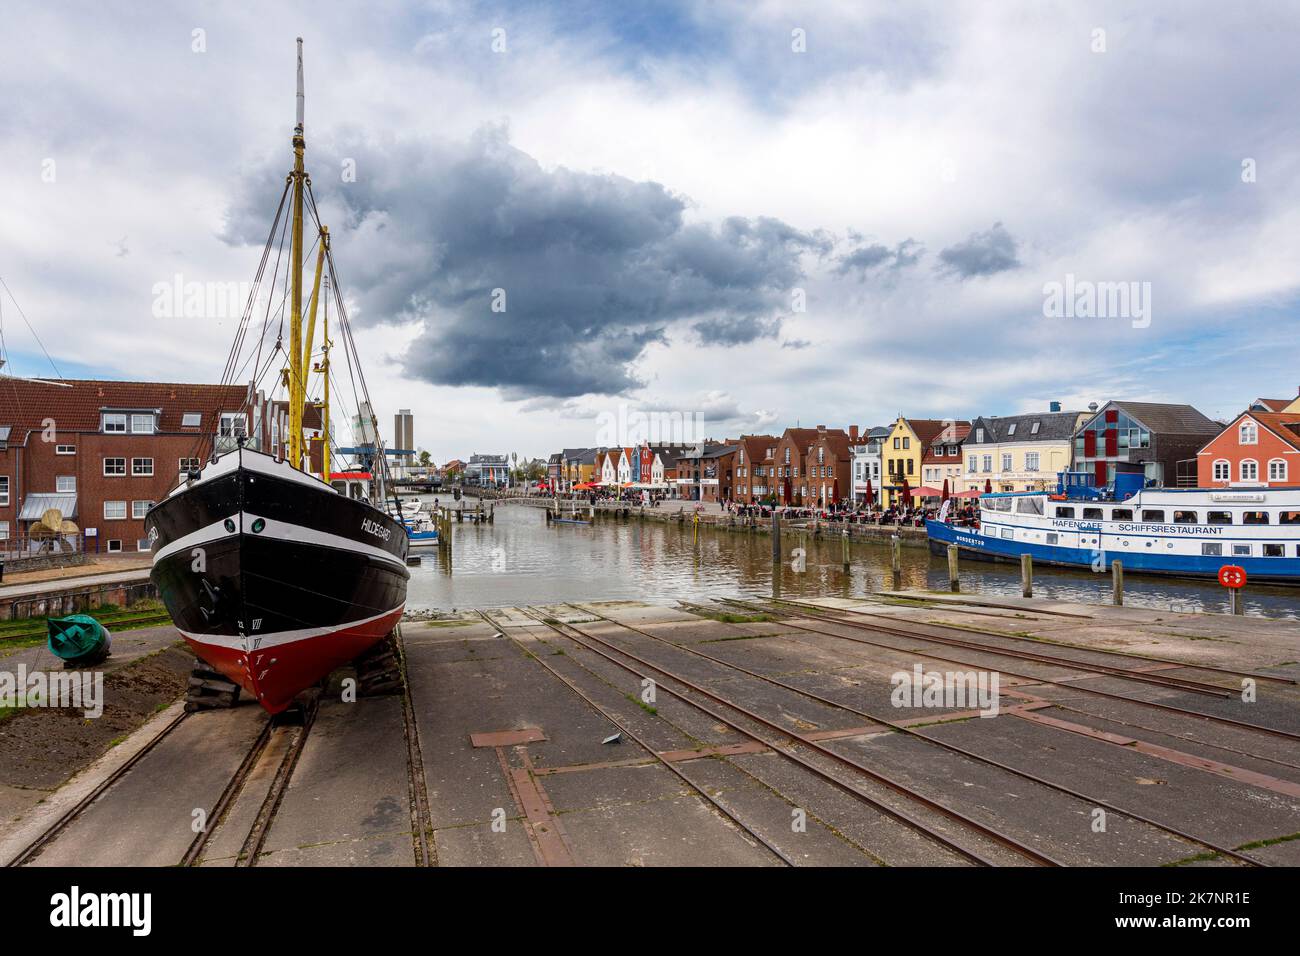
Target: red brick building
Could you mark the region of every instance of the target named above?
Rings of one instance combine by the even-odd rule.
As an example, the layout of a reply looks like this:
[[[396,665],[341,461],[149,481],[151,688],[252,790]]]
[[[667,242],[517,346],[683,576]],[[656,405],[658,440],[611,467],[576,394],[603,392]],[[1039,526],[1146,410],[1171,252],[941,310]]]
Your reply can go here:
[[[1300,412],[1281,412],[1245,411],[1197,453],[1197,485],[1204,488],[1220,488],[1238,486],[1300,486]]]
[[[780,439],[770,435],[743,435],[735,442],[737,449],[734,461],[735,481],[734,499],[737,503],[750,504],[765,501],[776,494],[776,487],[773,483],[772,473],[775,452]]]
[[[806,454],[804,471],[806,492],[805,503],[811,506],[826,507],[852,497],[852,446],[858,441],[858,429],[855,424],[846,431],[818,426],[817,433]]]
[[[251,404],[247,387],[106,381],[5,379],[0,382],[0,534],[13,549],[49,508],[56,508],[82,530],[88,552],[148,551],[142,520],[150,506],[168,493],[185,467],[195,467],[212,452],[215,438],[224,447],[233,446],[237,434],[260,436],[264,406],[259,394]]]

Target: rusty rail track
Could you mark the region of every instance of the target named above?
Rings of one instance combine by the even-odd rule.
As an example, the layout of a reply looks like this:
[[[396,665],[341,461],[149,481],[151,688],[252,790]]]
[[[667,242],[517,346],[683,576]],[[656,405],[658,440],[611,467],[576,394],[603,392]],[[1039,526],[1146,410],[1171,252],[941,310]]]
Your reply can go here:
[[[125,776],[128,771],[176,729],[190,715],[182,711],[179,715],[172,719],[134,755],[123,763],[59,818],[7,863],[7,867],[18,867],[26,865],[34,859],[92,804],[115,784]]]
[[[824,705],[850,713],[911,737],[993,767],[1122,816],[1154,827],[1179,838],[1214,851],[1221,855],[1247,865],[1257,867],[1267,865],[1230,847],[1220,845],[1127,809],[954,744],[924,734],[904,724],[881,717],[706,653],[696,648],[676,643],[632,625],[613,619],[583,605],[571,605],[583,612],[647,638],[808,698]],[[688,602],[678,602],[687,607],[701,607]]]
[[[938,640],[903,629],[808,612],[783,617],[782,623],[798,630],[881,648],[901,654],[908,654],[968,667],[977,667],[981,665],[924,650],[902,647],[820,629],[793,622],[789,617],[794,616],[860,631],[875,632],[914,641],[929,641],[945,643],[943,639]],[[1268,726],[1207,713],[1161,702],[1136,698],[1088,687],[1076,682],[1068,683],[1039,676],[1000,669],[1004,674],[1041,684],[1059,687],[1072,691],[1202,719],[1234,728],[1300,741],[1300,734]],[[771,609],[736,599],[722,598],[722,602],[743,608],[750,613],[770,613]],[[1087,666],[1058,661],[1055,665],[1070,669],[1088,671]]]
[[[1291,685],[1300,684],[1296,679],[1254,671],[1240,670],[1149,655],[1104,648],[1094,648],[1074,643],[1053,641],[1003,632],[988,628],[961,626],[938,622],[924,622],[924,626],[960,633],[978,633],[1005,640],[1077,650],[1090,653],[1146,662],[1173,665],[1181,668],[1204,671]],[[763,598],[770,603],[823,612],[830,610],[814,604],[781,598]],[[837,608],[840,613],[886,620],[897,620],[895,616],[853,608]],[[936,610],[961,609],[940,606]]]
[[[690,787],[742,830],[747,833],[772,853],[787,866],[795,866],[794,861],[778,847],[754,829],[707,791],[705,787],[695,782],[642,738],[548,662],[536,655],[530,656],[624,734],[648,752],[662,765]],[[506,632],[483,611],[476,611],[488,625],[504,637]],[[530,653],[511,636],[511,641],[525,653]]]
[[[1059,861],[987,825],[932,799],[897,781],[779,724],[631,652],[571,624],[553,622],[532,608],[524,607],[522,611],[528,616],[581,646],[643,679],[647,676],[607,651],[623,656],[682,685],[695,693],[743,715],[746,719],[823,756],[992,841],[1039,865],[1062,866]],[[777,753],[889,817],[974,863],[992,866],[994,861],[952,840],[909,812],[891,806],[846,783],[805,757],[756,734],[733,719],[662,683],[657,683],[658,687]],[[576,639],[564,629],[579,635]]]

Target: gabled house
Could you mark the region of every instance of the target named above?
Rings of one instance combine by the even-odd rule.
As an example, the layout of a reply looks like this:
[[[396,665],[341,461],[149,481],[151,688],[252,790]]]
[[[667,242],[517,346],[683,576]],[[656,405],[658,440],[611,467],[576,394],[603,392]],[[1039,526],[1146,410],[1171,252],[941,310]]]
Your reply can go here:
[[[852,477],[852,490],[854,502],[861,506],[875,506],[880,502],[882,489],[881,473],[882,447],[892,429],[881,426],[869,428],[859,439],[852,449],[853,472]],[[868,485],[870,489],[871,501],[868,501]]]
[[[1300,389],[1296,397],[1276,399],[1260,398],[1253,401],[1248,407],[1248,411],[1281,412],[1295,412],[1300,411]]]
[[[1121,401],[1111,401],[1084,421],[1074,439],[1073,470],[1092,472],[1094,486],[1103,487],[1114,477],[1116,463],[1142,464],[1148,486],[1195,487],[1198,481],[1198,452],[1221,431],[1221,426],[1190,405]]]
[[[851,494],[852,482],[852,449],[858,440],[858,427],[852,424],[847,431],[820,426],[805,455],[804,482],[801,487],[805,489],[805,501],[811,506],[826,507],[840,502]]]
[[[776,493],[772,475],[773,459],[779,440],[775,435],[743,435],[736,441],[734,501],[749,504],[769,501]]]
[[[889,506],[902,505],[904,484],[910,491],[922,485],[923,460],[927,450],[946,428],[969,428],[970,422],[951,419],[913,419],[900,416],[893,425],[882,446],[883,484],[883,504]]]
[[[1277,486],[1300,486],[1300,412],[1274,412],[1249,410],[1242,413],[1198,452],[1197,485],[1207,488]]]
[[[1011,416],[981,416],[974,420],[963,447],[965,462],[959,484],[961,490],[983,491],[986,485],[999,492],[1051,490],[1055,488],[1057,474],[1070,468],[1076,430],[1093,415],[1087,411],[1060,411],[1058,403],[1053,402],[1049,411]]]

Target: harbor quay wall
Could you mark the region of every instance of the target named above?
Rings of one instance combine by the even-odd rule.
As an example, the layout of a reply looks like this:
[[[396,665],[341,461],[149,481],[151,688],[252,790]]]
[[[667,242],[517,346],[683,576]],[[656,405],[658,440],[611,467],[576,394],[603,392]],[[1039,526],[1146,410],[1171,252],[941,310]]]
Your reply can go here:
[[[13,620],[45,615],[58,616],[71,614],[106,605],[125,607],[147,598],[159,598],[157,588],[151,581],[129,582],[110,582],[80,586],[59,591],[56,582],[51,582],[51,590],[37,595],[0,597],[0,620]]]
[[[698,517],[699,526],[739,533],[771,534],[771,518],[743,517],[732,514],[715,514],[657,509],[617,502],[604,501],[596,504],[594,513],[597,521],[653,521],[668,525],[692,526]],[[804,518],[784,518],[780,520],[781,532],[810,533],[814,536],[840,537],[847,529],[850,539],[871,540],[887,543],[896,534],[904,547],[928,547],[928,536],[924,528],[897,525],[851,524]],[[556,499],[536,496],[509,496],[509,504],[554,510]],[[584,516],[592,513],[592,506],[588,502],[560,499],[558,514]]]

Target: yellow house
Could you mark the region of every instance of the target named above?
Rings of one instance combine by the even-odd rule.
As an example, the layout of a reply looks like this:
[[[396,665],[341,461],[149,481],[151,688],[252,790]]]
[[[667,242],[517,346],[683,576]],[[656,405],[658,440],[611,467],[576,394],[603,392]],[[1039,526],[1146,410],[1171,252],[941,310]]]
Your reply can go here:
[[[1013,416],[981,416],[974,421],[963,447],[963,466],[959,483],[961,490],[1012,492],[1052,490],[1056,487],[1057,473],[1071,467],[1074,432],[1094,413],[1051,411]]]
[[[947,426],[969,424],[950,420],[911,419],[900,416],[893,425],[887,438],[882,442],[881,463],[882,500],[886,506],[901,505],[904,480],[913,492],[922,485],[922,461],[927,448]]]

